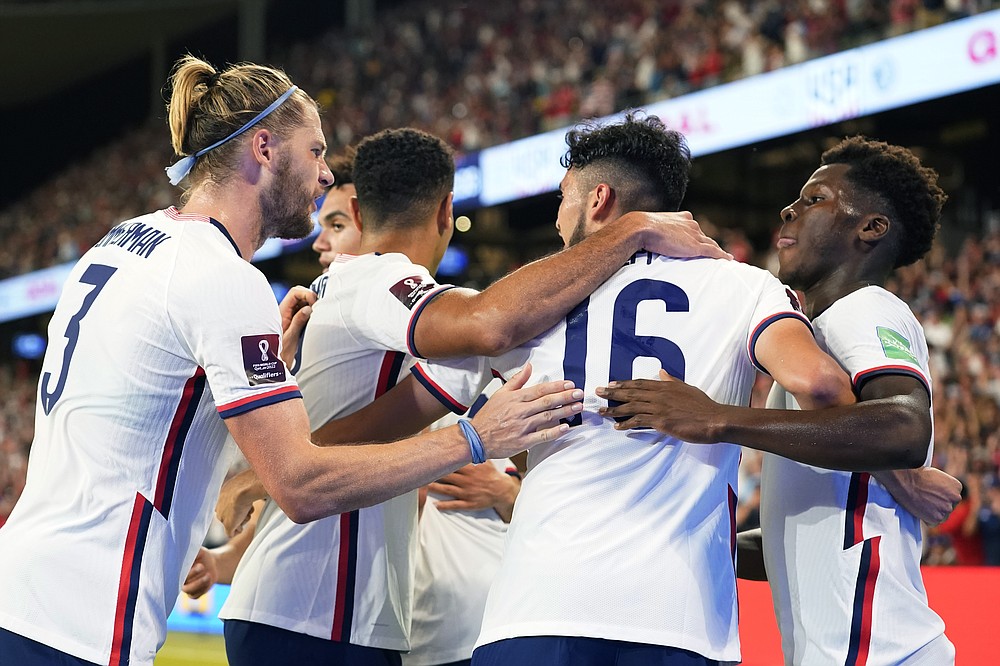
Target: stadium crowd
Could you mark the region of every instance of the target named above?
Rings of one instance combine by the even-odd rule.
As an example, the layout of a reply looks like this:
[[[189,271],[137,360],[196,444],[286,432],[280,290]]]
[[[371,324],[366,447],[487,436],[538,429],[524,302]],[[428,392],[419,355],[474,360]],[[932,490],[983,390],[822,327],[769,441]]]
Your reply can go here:
[[[931,355],[935,417],[935,465],[964,481],[965,499],[946,522],[932,530],[925,543],[927,564],[1000,565],[1000,230],[995,229],[980,237],[969,238],[956,255],[950,255],[938,244],[924,261],[898,271],[887,286],[911,305],[924,326]],[[5,520],[24,485],[27,455],[32,440],[37,373],[29,371],[28,362],[0,365],[0,526]],[[740,503],[737,516],[741,527],[755,527],[757,516],[760,455],[747,449],[741,469]],[[747,243],[740,234],[729,231],[722,246],[737,252]],[[754,404],[762,404],[769,382],[762,376],[755,391]],[[760,263],[766,265],[771,261],[766,255]]]
[[[327,33],[312,43],[293,46],[279,61],[323,103],[332,150],[387,126],[413,125],[442,136],[460,150],[474,150],[628,107],[663,99],[1000,6],[1000,2],[981,0],[814,0],[786,3],[764,0],[616,1],[613,15],[584,0],[519,0],[515,3],[409,2],[385,14],[368,34]],[[930,532],[925,560],[935,564],[1000,564],[1000,229],[967,240],[955,255],[938,245],[925,261],[899,271],[888,287],[912,306],[926,329],[935,381],[935,464],[965,482],[966,498],[948,521]],[[157,119],[66,170],[0,214],[0,279],[72,260],[103,236],[112,222],[172,204],[176,195],[161,171],[173,159]],[[26,361],[0,364],[0,526],[22,490],[32,435],[37,376]],[[745,526],[753,525],[759,457],[746,455],[739,517]],[[729,230],[719,237],[738,257],[750,260],[749,241]]]
[[[414,126],[445,138],[458,150],[470,151],[571,124],[580,118],[606,115],[620,109],[649,103],[999,7],[999,0],[802,0],[780,3],[773,0],[600,0],[518,0],[512,3],[435,2],[422,0],[387,9],[370,30],[347,33],[342,29],[331,30],[310,43],[292,45],[274,57],[324,105],[328,137],[333,151],[385,127]],[[156,119],[74,165],[0,213],[0,232],[6,240],[0,251],[0,279],[72,260],[105,234],[111,222],[168,205],[176,197],[161,171],[173,158],[162,137],[162,120]]]

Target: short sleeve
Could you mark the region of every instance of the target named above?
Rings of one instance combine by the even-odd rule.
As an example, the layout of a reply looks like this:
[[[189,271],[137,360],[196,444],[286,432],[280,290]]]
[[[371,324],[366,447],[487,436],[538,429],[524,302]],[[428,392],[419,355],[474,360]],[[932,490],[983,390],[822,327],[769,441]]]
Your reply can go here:
[[[418,381],[449,410],[458,415],[466,413],[494,377],[489,358],[483,357],[471,357],[464,359],[440,359],[417,362],[410,371]]]
[[[377,267],[367,278],[361,287],[353,292],[354,296],[345,308],[353,329],[359,338],[376,342],[387,349],[405,352],[416,358],[423,358],[413,342],[416,323],[424,309],[432,300],[454,286],[438,284],[425,268],[406,261],[393,260],[396,255],[384,255],[379,257],[371,257],[373,265]]]
[[[455,414],[462,414],[469,410],[491,381],[497,379],[504,383],[530,360],[531,348],[524,346],[510,351],[497,357],[472,357],[464,359],[443,359],[427,360],[416,363],[411,370],[417,380]],[[531,377],[528,384],[537,383],[543,380],[536,377]]]
[[[751,323],[747,340],[747,348],[750,361],[759,371],[769,374],[768,370],[761,365],[756,358],[755,347],[760,335],[772,324],[783,319],[792,318],[802,321],[811,331],[812,328],[808,320],[802,312],[800,304],[795,292],[770,275],[765,273],[762,282],[757,302],[750,319]]]
[[[281,360],[281,323],[277,302],[264,276],[250,264],[227,263],[210,271],[179,271],[172,282],[169,297],[169,312],[178,339],[190,352],[194,360],[204,371],[219,413],[225,419],[260,407],[301,396],[294,378]]]
[[[930,396],[930,384],[927,363],[928,354],[922,330],[907,306],[889,293],[875,289],[867,289],[862,292],[856,292],[823,314],[817,321],[817,333],[826,349],[837,359],[850,375],[856,393],[860,392],[866,382],[876,377],[890,374],[911,376],[924,385]]]

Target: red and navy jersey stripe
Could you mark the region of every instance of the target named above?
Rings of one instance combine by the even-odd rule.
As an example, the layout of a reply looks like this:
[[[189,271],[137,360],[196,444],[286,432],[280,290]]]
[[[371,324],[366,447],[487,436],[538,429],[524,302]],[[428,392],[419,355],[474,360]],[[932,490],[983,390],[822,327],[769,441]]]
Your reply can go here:
[[[845,514],[844,547],[845,551],[864,540],[863,529],[864,518],[867,505],[870,473],[851,473]]]
[[[229,418],[250,411],[254,409],[294,398],[301,398],[301,394],[297,385],[282,387],[269,392],[256,393],[239,400],[216,407],[219,414],[223,419]]]
[[[397,383],[403,363],[405,359],[405,354],[398,352],[386,352],[381,363],[373,400],[376,399],[385,393]]]
[[[880,566],[880,535],[864,541],[855,592],[848,652],[845,666],[865,666],[870,651],[874,593]]]
[[[338,574],[333,623],[331,631],[331,640],[341,642],[350,642],[353,623],[357,569],[359,525],[360,514],[358,510],[340,515],[340,542],[338,562]],[[402,352],[390,351],[385,353],[378,374],[374,398],[375,400],[397,384],[405,357]]]
[[[863,543],[859,571],[855,587],[848,655],[844,666],[862,666],[866,663],[871,641],[871,634],[874,592],[878,576],[880,561],[879,554],[880,536],[866,539],[864,533],[864,521],[868,500],[870,473],[852,473],[850,481],[845,509],[844,550]]]
[[[340,548],[338,564],[338,577],[334,617],[331,635],[331,640],[341,642],[349,642],[353,623],[357,565],[359,511],[340,514]]]
[[[186,439],[204,393],[206,382],[205,371],[199,367],[185,385],[178,405],[172,420],[161,458],[154,499],[154,506],[164,517],[168,517],[176,482],[176,478]]]
[[[137,492],[127,534],[121,571],[109,666],[124,666],[129,663],[135,610],[140,586],[140,575],[144,550],[146,544],[150,522],[154,507],[142,494]]]

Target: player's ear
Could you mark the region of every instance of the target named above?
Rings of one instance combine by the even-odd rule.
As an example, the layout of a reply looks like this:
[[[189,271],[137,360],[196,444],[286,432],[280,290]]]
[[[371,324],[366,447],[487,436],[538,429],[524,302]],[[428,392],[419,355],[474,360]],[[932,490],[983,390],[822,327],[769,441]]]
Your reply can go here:
[[[606,183],[600,183],[588,194],[588,206],[591,219],[599,223],[604,223],[614,219],[618,216],[615,213],[617,198],[616,193],[612,187]]]
[[[870,243],[876,243],[882,240],[888,236],[892,227],[892,223],[889,217],[881,213],[873,213],[863,217],[859,229],[859,237],[863,242]]]
[[[252,136],[249,143],[253,157],[260,166],[269,166],[274,157],[273,152],[273,138],[269,130],[265,129],[258,129]]]
[[[357,196],[351,196],[349,200],[349,207],[352,221],[357,230],[363,234],[364,232],[360,208],[359,201]]]
[[[453,225],[453,192],[449,192],[449,194],[440,202],[436,216],[437,226],[439,235],[443,235],[450,232]]]

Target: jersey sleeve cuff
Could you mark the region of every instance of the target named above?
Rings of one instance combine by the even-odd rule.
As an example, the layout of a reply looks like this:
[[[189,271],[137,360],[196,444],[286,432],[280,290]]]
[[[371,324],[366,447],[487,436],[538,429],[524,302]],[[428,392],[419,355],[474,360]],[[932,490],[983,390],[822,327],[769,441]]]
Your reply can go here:
[[[470,409],[456,399],[434,381],[420,363],[416,363],[411,369],[411,373],[424,388],[447,408],[452,412],[458,415],[463,415]]]
[[[285,400],[302,397],[297,385],[284,386],[274,390],[262,393],[258,393],[236,401],[217,406],[218,413],[224,419],[239,415],[261,407],[281,402]]]
[[[898,375],[909,376],[918,380],[928,393],[929,398],[931,394],[930,384],[927,378],[919,371],[912,367],[904,365],[886,365],[872,368],[859,372],[853,377],[852,382],[854,392],[857,397],[860,394],[865,384],[870,380],[880,376],[891,375]]]
[[[768,317],[759,323],[754,330],[749,340],[748,347],[748,352],[749,358],[753,366],[760,371],[770,376],[770,373],[758,361],[755,354],[755,348],[757,340],[767,327],[779,320],[787,318],[794,318],[803,322],[809,329],[812,334],[813,332],[812,325],[806,317],[800,313],[792,311],[787,311],[774,314]]]
[[[420,354],[415,345],[415,327],[418,319],[427,305],[438,296],[448,290],[455,288],[455,285],[445,285],[428,293],[419,303],[411,315],[407,328],[407,334],[406,338],[408,352],[415,358],[425,358]]]

